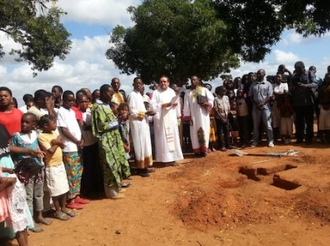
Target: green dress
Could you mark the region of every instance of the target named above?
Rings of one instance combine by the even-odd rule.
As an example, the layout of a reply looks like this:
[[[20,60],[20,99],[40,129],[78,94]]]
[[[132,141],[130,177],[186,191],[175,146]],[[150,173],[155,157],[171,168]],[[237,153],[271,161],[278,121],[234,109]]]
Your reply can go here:
[[[92,110],[92,127],[93,135],[98,138],[99,142],[99,153],[100,163],[103,170],[104,184],[108,187],[112,187],[116,186],[121,187],[121,177],[125,178],[130,176],[130,169],[122,168],[123,166],[129,167],[128,161],[126,159],[126,155],[118,128],[112,128],[110,124],[116,122],[115,117],[109,105],[99,102],[98,102],[93,105]]]

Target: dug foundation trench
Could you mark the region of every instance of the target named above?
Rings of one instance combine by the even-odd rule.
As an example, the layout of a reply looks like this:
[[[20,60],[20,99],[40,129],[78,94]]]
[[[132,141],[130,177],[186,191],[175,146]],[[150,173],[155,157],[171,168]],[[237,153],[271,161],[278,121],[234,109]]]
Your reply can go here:
[[[272,162],[274,163],[262,163],[255,165],[244,166],[239,169],[239,173],[246,175],[249,179],[256,181],[262,181],[264,176],[269,176],[273,174],[272,182],[270,185],[286,190],[293,190],[301,186],[299,183],[281,178],[281,175],[278,173],[284,172],[291,169],[297,168],[297,166],[295,165],[285,163],[281,164]]]

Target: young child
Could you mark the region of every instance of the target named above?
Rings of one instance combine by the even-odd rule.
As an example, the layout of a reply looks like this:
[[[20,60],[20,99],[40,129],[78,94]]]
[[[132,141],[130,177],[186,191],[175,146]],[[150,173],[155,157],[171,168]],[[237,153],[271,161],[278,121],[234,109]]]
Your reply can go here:
[[[128,119],[129,107],[127,103],[121,103],[118,107],[118,119],[120,119],[119,132],[120,132],[126,154],[126,157],[129,161],[130,155],[129,156],[130,151],[130,147],[129,130],[129,124]]]
[[[9,168],[3,168],[0,164],[0,222],[6,221],[4,220],[8,217],[9,217],[8,198],[6,190],[6,188],[16,182],[16,178],[9,178],[3,177],[2,173],[5,172],[10,172]]]
[[[216,123],[214,115],[215,114],[214,109],[215,108],[212,108],[209,113],[210,121],[210,130],[208,152],[212,152],[216,151],[216,144],[217,140],[216,129]],[[204,85],[211,93],[212,89],[212,86],[209,84],[204,84]]]
[[[0,217],[1,229],[3,226],[5,221],[9,216],[8,197],[6,188],[8,187],[16,182],[16,178],[12,177],[3,177],[3,172],[13,173],[12,172],[13,169],[5,168],[0,165]],[[0,238],[13,238],[16,236],[10,228],[3,228],[1,231],[1,236]]]
[[[38,137],[39,144],[41,149],[46,152],[45,163],[46,184],[53,201],[55,208],[56,212],[54,213],[54,217],[64,221],[71,219],[69,218],[75,216],[75,213],[71,210],[66,208],[67,193],[69,189],[68,181],[66,171],[63,162],[62,157],[62,153],[61,148],[64,148],[62,137],[58,136],[55,131],[57,127],[56,121],[56,117],[52,115],[43,115],[40,120],[39,123],[43,130],[43,131]]]
[[[227,90],[226,96],[227,95],[229,99],[229,101],[235,100],[233,99],[236,99],[234,90]]]
[[[209,114],[210,118],[210,128],[209,145],[209,152],[213,152],[217,151],[216,148],[217,138],[216,127],[216,123],[214,115],[214,108],[212,108]]]
[[[11,152],[16,153],[23,153],[30,154],[37,157],[42,158],[44,154],[40,151],[32,149],[25,149],[15,146],[9,145],[11,136],[6,128],[3,124],[0,124],[0,163],[3,168],[8,168],[12,170],[14,168],[14,164],[10,156]],[[6,228],[5,229],[1,229],[1,237],[9,238],[13,238],[15,236],[14,231]],[[33,228],[34,226],[33,220],[27,204],[25,200],[25,211],[29,219],[29,228]],[[4,172],[3,177],[9,177],[10,175]]]
[[[237,143],[238,135],[239,137],[238,131],[239,129],[237,115],[237,105],[236,100],[231,100],[230,103],[231,108],[229,112],[228,116],[230,127],[230,141],[232,145],[235,145]]]
[[[281,116],[280,120],[281,124],[280,125],[280,133],[283,139],[285,144],[289,144],[291,141],[291,137],[293,133],[293,117],[294,110],[293,106],[291,102],[290,94],[287,94],[287,93],[283,95],[283,102],[280,108],[280,112]]]
[[[226,96],[226,89],[224,86],[220,86],[216,88],[215,92],[218,96],[214,98],[214,104],[215,116],[217,131],[218,139],[219,143],[219,147],[221,151],[226,151],[227,147],[229,149],[234,149],[235,147],[230,144],[230,140],[229,135],[230,131],[228,118],[228,114],[230,110],[230,105],[228,96]]]
[[[116,118],[118,117],[118,106],[120,105],[116,104],[118,103],[112,102],[110,103],[110,107],[112,111]]]
[[[129,154],[130,150],[129,135],[129,128],[128,115],[129,109],[128,104],[124,103],[120,104],[119,106],[116,104],[111,103],[110,106],[113,113],[117,119],[117,120],[119,124],[119,130],[123,144],[126,154],[126,158],[128,161],[130,157]],[[129,178],[131,174],[130,170],[130,166],[127,160],[121,167],[122,171],[122,178],[125,179]],[[121,184],[123,188],[128,188],[131,184],[127,182],[122,182]]]
[[[52,220],[45,219],[42,214],[43,208],[43,179],[42,170],[40,167],[40,172],[35,176],[31,178],[25,187],[26,190],[27,200],[31,214],[33,215],[33,211],[36,211],[35,222],[44,224],[45,225],[50,225]],[[31,149],[40,150],[38,143],[37,136],[37,132],[35,131],[37,123],[37,119],[35,115],[31,113],[26,113],[22,115],[21,124],[21,132],[14,133],[11,140],[13,145],[26,149]],[[39,158],[34,157],[29,154],[19,153],[14,156],[16,161],[20,161],[25,158],[29,157],[35,159],[36,163],[41,167],[43,166]],[[36,226],[34,228],[30,228],[31,231],[36,232],[42,232],[42,227]]]
[[[78,123],[76,119],[76,114],[71,108],[75,103],[75,97],[73,91],[65,91],[63,94],[63,105],[58,111],[58,117],[57,122],[59,129],[60,134],[63,138],[64,145],[63,152],[63,160],[67,172],[67,176],[69,183],[69,187],[68,200],[67,207],[73,209],[82,209],[84,204],[88,204],[89,200],[80,198],[81,180],[83,169],[81,154],[82,148],[83,150],[84,141],[82,138],[82,134]]]
[[[244,92],[242,89],[238,89],[237,92],[236,107],[239,130],[240,146],[240,147],[245,148],[247,145],[249,140],[250,130],[250,121],[248,105],[248,99],[244,97]]]
[[[25,191],[24,184],[26,185],[32,177],[38,174],[41,170],[41,168],[36,161],[32,158],[24,158],[17,164],[13,171],[15,180],[12,181],[13,185],[8,186],[7,191],[8,200],[9,216],[6,220],[6,225],[14,230],[19,245],[24,246],[28,245],[28,234],[27,229],[31,222],[26,210],[26,195]]]

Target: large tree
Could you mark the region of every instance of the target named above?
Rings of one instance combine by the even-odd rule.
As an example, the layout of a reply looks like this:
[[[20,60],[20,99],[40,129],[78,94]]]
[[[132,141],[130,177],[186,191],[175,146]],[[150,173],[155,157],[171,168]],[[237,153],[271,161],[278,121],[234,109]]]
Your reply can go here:
[[[37,71],[48,70],[53,64],[54,58],[57,57],[63,60],[70,50],[71,41],[68,39],[70,35],[60,21],[60,15],[65,13],[54,5],[55,1],[53,0],[53,6],[47,9],[46,4],[51,1],[47,0],[0,0],[0,35],[9,35],[13,40],[21,45],[21,49],[12,49],[11,54],[17,54],[19,58],[16,61],[27,61],[32,67],[32,69]],[[0,56],[2,57],[4,54],[2,45],[0,43]]]
[[[137,74],[141,76],[145,83],[150,83],[163,75],[167,75],[172,79],[178,79],[183,80],[190,76],[195,74],[206,80],[213,79],[223,72],[227,72],[230,68],[238,66],[239,62],[238,56],[233,52],[226,37],[227,28],[224,22],[218,19],[214,10],[210,5],[209,1],[197,0],[193,2],[186,0],[146,0],[138,8],[130,7],[129,11],[132,15],[132,20],[136,23],[134,27],[128,28],[118,26],[113,29],[111,37],[111,42],[115,45],[106,51],[107,58],[112,59],[116,65],[123,73],[130,74]]]
[[[278,42],[282,33],[285,28],[292,28],[305,36],[314,35],[320,36],[330,30],[330,1],[322,0],[215,0],[211,2],[218,14],[218,18],[224,21],[227,25],[227,38],[231,41],[232,49],[241,55],[243,60],[257,62],[263,59],[267,53],[271,51],[271,46]]]
[[[287,28],[292,28],[305,36],[312,35],[321,35],[330,30],[330,1],[322,0],[197,0],[193,1],[185,0],[146,0],[138,8],[130,7],[129,11],[132,15],[132,19],[136,24],[130,28],[118,26],[113,30],[110,41],[114,44],[106,53],[107,58],[112,59],[116,65],[123,73],[130,74],[138,73],[148,82],[156,79],[163,74],[185,78],[195,73],[206,80],[212,79],[238,65],[238,57],[244,61],[257,62],[264,59],[265,55],[270,52],[273,45],[280,40],[282,32]]]

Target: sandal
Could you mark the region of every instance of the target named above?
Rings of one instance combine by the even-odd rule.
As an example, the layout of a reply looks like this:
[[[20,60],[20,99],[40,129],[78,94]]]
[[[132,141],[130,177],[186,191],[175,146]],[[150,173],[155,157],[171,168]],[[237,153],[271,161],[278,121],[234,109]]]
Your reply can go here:
[[[37,233],[43,232],[44,231],[41,227],[37,226],[34,227],[29,229],[31,231]]]
[[[35,222],[40,223],[45,225],[49,225],[52,224],[52,221],[48,219],[44,219],[46,218],[43,219]]]
[[[43,213],[43,217],[52,217],[56,211],[57,210],[51,209],[49,210],[48,210],[44,212]]]
[[[54,213],[54,217],[63,221],[66,221],[70,219],[70,216],[69,216],[63,212],[62,211],[58,211]]]
[[[131,183],[127,182],[122,182],[121,185],[122,188],[127,188],[131,186]]]
[[[75,217],[76,215],[76,214],[73,210],[65,208],[63,208],[62,211],[64,213],[71,217]]]

